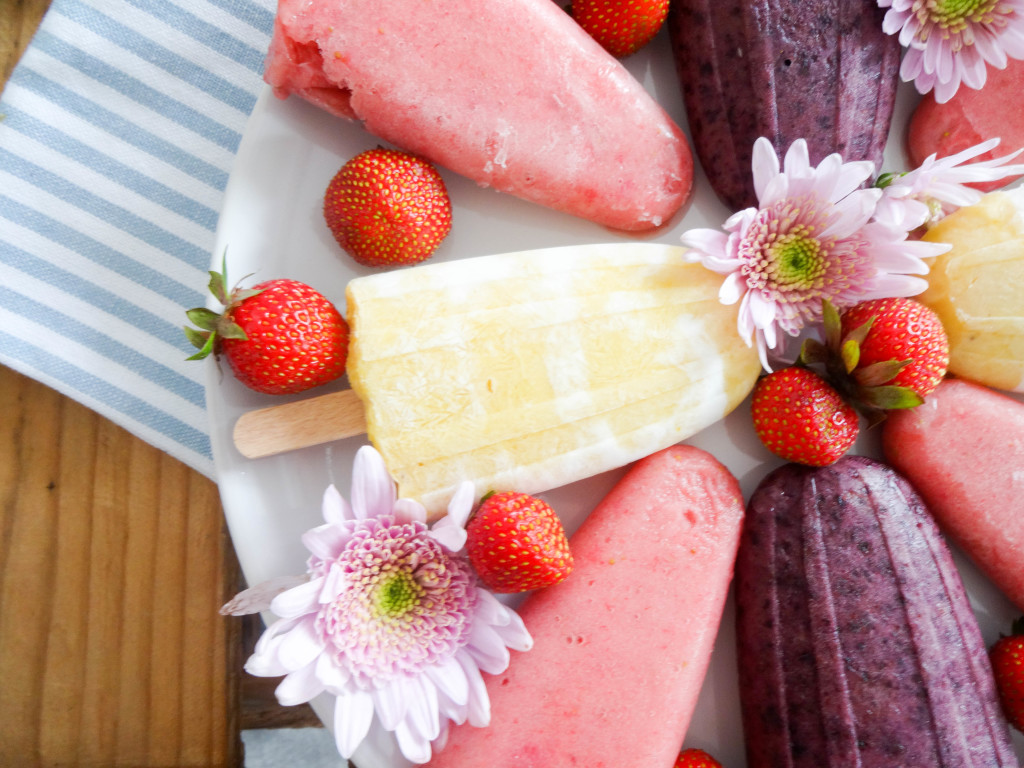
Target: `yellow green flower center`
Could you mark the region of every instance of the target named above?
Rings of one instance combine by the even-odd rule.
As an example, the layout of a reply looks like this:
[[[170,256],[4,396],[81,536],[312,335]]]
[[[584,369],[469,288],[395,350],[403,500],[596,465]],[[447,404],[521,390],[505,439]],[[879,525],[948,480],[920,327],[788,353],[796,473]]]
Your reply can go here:
[[[804,290],[818,285],[826,272],[826,264],[820,241],[806,235],[802,227],[797,227],[792,231],[780,236],[770,247],[765,272],[770,282],[779,288],[796,287]]]
[[[922,26],[918,36],[923,40],[927,39],[930,27],[938,27],[944,37],[962,34],[969,26],[1005,23],[1004,16],[1006,12],[1000,5],[998,0],[918,0],[914,6],[914,11]]]
[[[374,604],[377,611],[382,617],[393,618],[400,618],[410,611],[418,602],[423,590],[410,573],[403,570],[384,575],[377,587],[374,596]]]

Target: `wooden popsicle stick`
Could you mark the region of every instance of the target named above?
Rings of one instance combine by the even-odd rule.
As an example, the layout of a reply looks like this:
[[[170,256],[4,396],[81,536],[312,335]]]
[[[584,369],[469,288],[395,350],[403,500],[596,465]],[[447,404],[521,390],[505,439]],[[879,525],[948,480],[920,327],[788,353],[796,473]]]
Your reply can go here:
[[[236,423],[233,434],[235,446],[246,458],[259,458],[355,436],[367,432],[363,404],[353,390],[349,389],[307,399],[265,408],[243,414]]]

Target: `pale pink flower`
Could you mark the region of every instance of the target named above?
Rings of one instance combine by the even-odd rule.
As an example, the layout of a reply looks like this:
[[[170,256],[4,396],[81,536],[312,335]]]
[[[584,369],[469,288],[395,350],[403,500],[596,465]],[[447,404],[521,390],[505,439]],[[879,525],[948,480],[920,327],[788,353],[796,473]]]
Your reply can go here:
[[[1010,164],[1024,149],[1020,149],[1008,155],[983,161],[970,162],[998,146],[1000,141],[997,137],[976,145],[953,155],[939,159],[933,154],[926,158],[919,167],[909,172],[898,174],[884,174],[876,184],[884,190],[875,215],[876,220],[911,232],[923,226],[930,226],[958,208],[976,203],[981,199],[983,192],[965,185],[973,183],[998,181],[1013,176],[1024,175],[1024,163]]]
[[[898,34],[901,45],[906,49],[900,71],[903,81],[914,82],[917,91],[924,94],[934,90],[935,100],[941,103],[949,100],[962,84],[975,89],[983,88],[987,77],[987,66],[1005,68],[1008,57],[1024,60],[1024,0],[878,0],[879,7],[888,8],[883,21],[883,30],[888,34]]]
[[[698,228],[682,234],[682,243],[689,248],[686,258],[726,276],[718,296],[725,305],[739,302],[738,330],[748,345],[756,344],[763,366],[769,371],[768,350],[781,354],[784,336],[797,336],[803,328],[821,321],[823,301],[827,299],[840,310],[865,300],[889,296],[911,296],[923,291],[927,282],[916,276],[928,273],[922,258],[946,251],[948,246],[906,240],[908,233],[872,219],[881,190],[860,188],[873,174],[873,164],[867,161],[844,163],[838,154],[829,155],[816,167],[810,165],[806,141],[797,139],[786,153],[782,170],[771,142],[761,137],[754,145],[752,166],[754,185],[759,205],[734,214],[724,223],[724,231]]]
[[[443,743],[450,722],[486,725],[490,719],[489,699],[480,670],[496,675],[508,668],[511,650],[529,650],[533,641],[518,615],[480,586],[463,550],[466,539],[465,527],[474,499],[473,484],[465,482],[453,497],[446,516],[428,528],[424,506],[412,500],[396,498],[395,486],[378,452],[366,445],[355,455],[351,507],[332,485],[322,500],[325,524],[307,531],[302,541],[310,552],[307,580],[276,595],[268,607],[279,619],[264,632],[245,668],[256,676],[285,676],[275,692],[281,705],[302,704],[326,691],[335,697],[334,734],[340,755],[348,759],[367,735],[375,715],[383,729],[393,732],[402,754],[413,763],[429,761],[433,742]]]

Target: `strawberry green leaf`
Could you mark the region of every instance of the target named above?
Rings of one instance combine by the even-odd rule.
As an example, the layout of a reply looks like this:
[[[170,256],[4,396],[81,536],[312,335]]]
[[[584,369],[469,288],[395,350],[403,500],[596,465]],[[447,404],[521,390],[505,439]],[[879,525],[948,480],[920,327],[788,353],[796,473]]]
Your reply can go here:
[[[848,374],[856,368],[860,358],[860,344],[855,340],[848,339],[842,343],[841,352],[841,356],[845,370]]]
[[[216,339],[216,334],[199,331],[185,326],[184,330],[190,342],[195,346],[199,348],[199,351],[186,359],[187,361],[204,359],[209,356],[215,347]]]
[[[885,410],[904,409],[919,406],[924,400],[912,388],[896,386],[876,386],[865,388],[862,393],[864,401],[873,407]]]
[[[836,349],[840,346],[841,324],[840,315],[836,308],[829,300],[825,299],[822,307],[825,336],[825,343],[831,349]]]
[[[249,289],[242,289],[234,291],[231,297],[232,303],[239,303],[254,296],[258,295],[263,292],[263,289],[255,289],[251,288]]]
[[[853,375],[857,382],[864,387],[874,387],[892,381],[902,369],[911,363],[912,358],[900,361],[894,360],[875,363],[856,370]]]
[[[866,322],[849,332],[844,339],[844,341],[855,341],[859,345],[863,345],[875,321],[875,317],[873,316],[866,321]]]
[[[218,301],[221,305],[228,306],[230,299],[229,292],[226,286],[226,272],[220,273],[213,271],[209,271],[210,279],[208,286],[210,292]]]
[[[198,307],[186,311],[187,317],[193,324],[206,331],[215,331],[221,316],[215,312],[206,308]]]
[[[225,318],[223,318],[217,329],[218,334],[221,338],[239,340],[247,340],[248,336],[242,328],[232,321]]]
[[[806,365],[826,362],[828,355],[828,350],[821,342],[813,338],[805,338],[802,344],[798,361]]]

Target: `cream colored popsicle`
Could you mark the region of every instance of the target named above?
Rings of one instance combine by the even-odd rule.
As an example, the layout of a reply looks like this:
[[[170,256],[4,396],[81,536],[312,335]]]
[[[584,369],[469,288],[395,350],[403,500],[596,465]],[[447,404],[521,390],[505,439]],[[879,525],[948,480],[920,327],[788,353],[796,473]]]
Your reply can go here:
[[[637,462],[595,509],[571,539],[576,569],[564,582],[532,594],[518,611],[535,641],[531,652],[515,655],[506,673],[485,677],[491,704],[491,722],[486,728],[461,725],[452,729],[447,744],[428,764],[434,768],[556,768],[603,766],[619,768],[670,768],[678,755],[701,689],[729,587],[744,514],[743,499],[736,479],[710,454],[689,446],[674,446]]]
[[[926,234],[925,239],[953,244],[951,250],[935,259],[928,276],[929,287],[918,299],[932,307],[941,319],[950,341],[950,372],[999,389],[1024,392],[1024,236],[1024,187],[1009,191],[989,193],[977,204],[959,209],[945,218]]]
[[[683,263],[683,248],[647,242],[546,249],[427,265],[354,279],[347,288],[347,316],[351,329],[348,379],[364,403],[369,438],[381,453],[402,495],[420,499],[432,513],[443,509],[459,482],[473,480],[479,495],[489,490],[545,491],[623,465],[685,439],[725,416],[748,394],[760,370],[756,353],[737,336],[736,308],[719,303],[720,277],[698,265]]]

